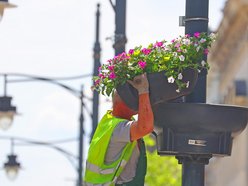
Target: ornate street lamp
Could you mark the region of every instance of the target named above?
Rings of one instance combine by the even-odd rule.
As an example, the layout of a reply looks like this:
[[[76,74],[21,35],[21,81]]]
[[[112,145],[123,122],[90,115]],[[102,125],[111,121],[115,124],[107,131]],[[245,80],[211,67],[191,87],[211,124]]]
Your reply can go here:
[[[7,130],[12,124],[13,123],[14,115],[16,115],[16,107],[11,105],[11,101],[12,97],[7,96],[7,76],[8,75],[4,74],[4,96],[2,97],[0,97],[0,128],[4,129],[2,130]]]
[[[4,164],[4,168],[6,172],[7,177],[11,180],[13,180],[11,181],[15,180],[18,174],[19,170],[21,167],[20,163],[16,161],[17,156],[13,154],[9,154],[11,155],[8,155],[8,161]]]
[[[0,0],[0,20],[1,22],[4,13],[4,9],[7,8],[15,8],[16,6],[16,5],[9,3],[8,0]]]
[[[12,97],[6,96],[2,96],[4,97],[0,97],[0,128],[4,130],[6,130],[12,125],[14,117],[15,114],[16,116],[16,107],[11,105],[11,101]]]

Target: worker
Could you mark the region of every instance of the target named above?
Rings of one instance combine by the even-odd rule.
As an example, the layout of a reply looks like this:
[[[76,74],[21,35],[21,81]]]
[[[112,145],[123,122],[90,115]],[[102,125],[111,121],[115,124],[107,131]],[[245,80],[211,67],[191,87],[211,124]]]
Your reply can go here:
[[[113,110],[106,113],[99,123],[93,137],[89,148],[84,180],[85,186],[144,186],[147,164],[144,140],[142,138],[153,131],[154,127],[154,119],[149,97],[149,84],[145,73],[141,75],[137,76],[131,81],[127,81],[138,91],[139,97],[139,104],[138,111],[135,111],[127,107],[125,103],[121,99],[117,92],[114,93],[113,100]],[[138,118],[136,122],[131,118],[138,113]]]

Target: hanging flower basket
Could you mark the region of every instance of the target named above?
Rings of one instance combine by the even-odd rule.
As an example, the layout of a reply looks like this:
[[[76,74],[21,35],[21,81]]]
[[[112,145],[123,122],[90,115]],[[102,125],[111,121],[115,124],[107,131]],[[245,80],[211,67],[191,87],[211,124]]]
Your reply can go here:
[[[198,72],[195,70],[191,68],[186,68],[182,73],[183,79],[182,77],[182,82],[186,84],[186,87],[181,89],[179,92],[178,89],[177,84],[168,82],[168,77],[166,77],[166,71],[158,72],[147,74],[147,76],[149,83],[149,93],[151,105],[154,106],[162,102],[166,102],[186,95],[190,93],[191,93],[194,88],[197,81],[198,76]],[[131,85],[129,83],[125,83],[125,84],[118,86],[116,90],[122,99],[127,105],[130,108],[134,110],[138,110],[138,93],[136,89]]]
[[[188,35],[178,37],[170,42],[164,41],[152,43],[147,47],[143,48],[142,46],[135,47],[134,49],[130,49],[128,53],[122,53],[109,60],[99,68],[99,75],[94,77],[95,84],[94,84],[93,88],[103,95],[110,96],[116,88],[121,96],[128,105],[137,107],[137,93],[127,82],[127,80],[131,80],[136,76],[146,72],[150,83],[150,94],[151,102],[155,104],[163,100],[164,101],[176,98],[188,94],[193,90],[197,77],[197,73],[204,69],[209,69],[208,63],[204,60],[212,43],[215,39],[215,35],[213,34],[208,35],[205,33],[196,33],[192,36]],[[128,97],[133,101],[128,101],[126,97]],[[130,102],[136,102],[134,105]],[[154,92],[155,96],[152,95]]]

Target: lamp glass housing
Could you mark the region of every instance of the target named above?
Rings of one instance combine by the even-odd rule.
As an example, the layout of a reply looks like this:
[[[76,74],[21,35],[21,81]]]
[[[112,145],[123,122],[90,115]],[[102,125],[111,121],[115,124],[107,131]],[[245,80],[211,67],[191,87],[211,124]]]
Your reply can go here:
[[[9,129],[13,122],[14,116],[16,113],[12,111],[9,111],[5,112],[0,112],[0,128],[4,130],[5,130]]]

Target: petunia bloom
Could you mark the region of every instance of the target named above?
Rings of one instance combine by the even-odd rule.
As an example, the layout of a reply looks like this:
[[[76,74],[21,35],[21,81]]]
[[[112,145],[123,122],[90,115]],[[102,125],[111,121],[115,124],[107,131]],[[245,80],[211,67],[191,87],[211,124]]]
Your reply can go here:
[[[152,51],[150,49],[144,48],[141,50],[143,54],[147,55]]]
[[[195,38],[199,38],[200,37],[200,33],[199,32],[195,32],[194,35]]]
[[[111,71],[115,70],[114,69],[114,65],[110,65],[109,67],[108,65],[108,69]]]
[[[130,49],[128,53],[131,55],[134,53],[134,49]]]
[[[115,73],[114,72],[110,72],[109,77],[111,79],[115,79],[116,77]]]
[[[181,80],[182,80],[183,76],[182,73],[179,73],[178,75],[178,79]]]
[[[173,76],[170,76],[168,79],[168,83],[174,83],[175,79],[174,80]]]
[[[185,59],[186,58],[182,55],[179,56],[180,61],[184,61]]]
[[[206,54],[206,56],[209,52],[209,50],[208,49],[204,49],[204,54]]]
[[[144,69],[146,66],[146,62],[144,61],[140,61],[139,60],[138,65],[141,69]]]

